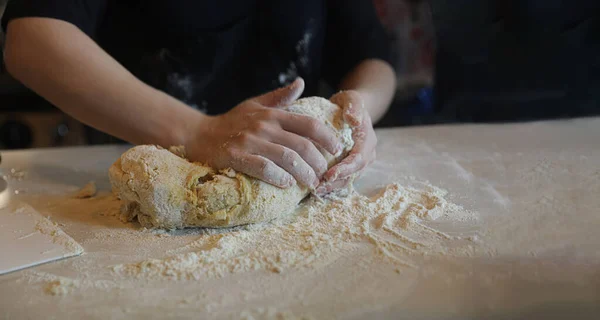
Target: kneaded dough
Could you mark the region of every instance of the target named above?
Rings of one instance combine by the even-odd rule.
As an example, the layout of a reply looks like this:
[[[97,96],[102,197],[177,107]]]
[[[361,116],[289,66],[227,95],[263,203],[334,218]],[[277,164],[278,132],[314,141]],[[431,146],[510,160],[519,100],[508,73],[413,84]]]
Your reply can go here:
[[[121,219],[127,221],[137,219],[143,227],[173,229],[189,227],[229,227],[272,220],[290,214],[301,200],[309,194],[310,190],[298,184],[286,189],[282,189],[230,169],[219,170],[197,163],[191,163],[183,157],[184,149],[176,147],[168,150],[153,145],[140,145],[127,150],[109,169],[109,176],[114,193],[122,200]],[[330,167],[341,160],[351,149],[354,143],[352,139],[352,130],[343,119],[342,109],[328,100],[316,97],[311,97],[298,100],[284,109],[292,112],[312,116],[322,121],[336,132],[344,145],[344,151],[339,155],[335,156],[319,148],[320,152],[324,155]]]

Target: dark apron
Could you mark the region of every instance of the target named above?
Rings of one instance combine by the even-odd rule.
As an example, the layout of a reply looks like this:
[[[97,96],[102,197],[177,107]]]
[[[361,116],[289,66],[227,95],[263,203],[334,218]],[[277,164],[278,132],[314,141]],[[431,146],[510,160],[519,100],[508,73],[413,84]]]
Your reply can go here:
[[[437,122],[471,121],[480,122],[529,120],[544,118],[570,117],[600,114],[600,0],[430,0],[437,41],[435,92],[434,104]]]

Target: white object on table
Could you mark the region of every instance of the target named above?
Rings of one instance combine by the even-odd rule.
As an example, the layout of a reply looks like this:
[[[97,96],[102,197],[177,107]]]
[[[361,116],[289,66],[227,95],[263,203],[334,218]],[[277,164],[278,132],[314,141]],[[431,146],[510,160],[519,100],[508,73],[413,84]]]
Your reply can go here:
[[[13,205],[0,209],[0,275],[33,266],[69,257],[79,255],[83,252],[83,248],[57,226],[28,205],[22,204],[17,206]]]

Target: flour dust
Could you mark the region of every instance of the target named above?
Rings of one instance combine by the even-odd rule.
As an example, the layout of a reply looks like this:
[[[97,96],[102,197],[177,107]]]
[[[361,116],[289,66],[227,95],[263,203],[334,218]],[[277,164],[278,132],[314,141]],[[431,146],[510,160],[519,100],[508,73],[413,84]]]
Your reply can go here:
[[[390,184],[373,197],[364,196],[352,190],[348,196],[330,196],[324,199],[310,198],[301,205],[296,215],[287,219],[264,224],[253,225],[226,230],[208,230],[196,240],[186,245],[167,252],[171,256],[161,259],[148,259],[135,263],[113,265],[112,270],[118,276],[154,279],[196,280],[214,277],[220,278],[232,274],[262,270],[277,273],[284,273],[293,269],[310,269],[319,265],[328,264],[351,252],[357,246],[369,244],[378,256],[401,267],[416,267],[413,257],[434,254],[471,255],[472,245],[446,246],[447,241],[461,239],[427,225],[428,221],[445,220],[461,222],[476,222],[477,214],[445,200],[446,191],[429,185],[423,190],[407,188],[397,184]],[[476,241],[476,236],[465,240]]]

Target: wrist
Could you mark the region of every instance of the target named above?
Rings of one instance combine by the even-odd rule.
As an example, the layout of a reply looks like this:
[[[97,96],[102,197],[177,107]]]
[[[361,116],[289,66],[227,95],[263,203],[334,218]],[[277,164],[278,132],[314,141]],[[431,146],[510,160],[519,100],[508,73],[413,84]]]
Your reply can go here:
[[[194,113],[192,117],[191,113],[183,120],[183,124],[178,131],[177,134],[181,145],[185,146],[186,150],[198,150],[202,141],[205,141],[214,129],[212,125],[216,117],[207,115],[193,109]]]
[[[205,127],[210,116],[206,115],[174,98],[158,90],[159,96],[155,101],[157,106],[156,108],[157,112],[156,117],[161,118],[154,124],[159,125],[151,130],[155,143],[167,148],[173,146],[184,146],[187,150],[191,143],[197,142],[196,137],[200,134],[200,130]]]

